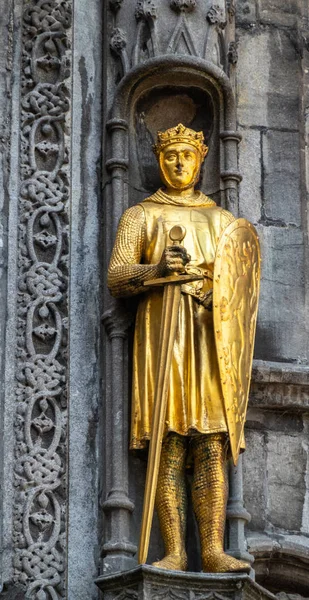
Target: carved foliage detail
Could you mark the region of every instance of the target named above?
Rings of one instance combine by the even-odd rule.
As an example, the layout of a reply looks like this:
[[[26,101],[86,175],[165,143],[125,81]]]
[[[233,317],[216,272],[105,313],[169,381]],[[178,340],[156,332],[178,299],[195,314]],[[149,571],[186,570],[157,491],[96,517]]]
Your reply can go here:
[[[177,19],[166,20],[164,11],[160,10],[160,3],[155,0],[134,0],[127,4],[127,11],[131,9],[136,21],[136,29],[133,35],[128,36],[126,18],[121,10],[118,18],[113,16],[111,20],[111,27],[110,48],[117,64],[114,77],[116,85],[133,67],[164,54],[197,56],[213,63],[229,75],[230,71],[229,64],[235,64],[237,60],[237,53],[235,41],[235,0],[228,0],[224,3],[212,2],[207,6],[205,12],[202,5],[195,0],[169,0],[170,9],[177,13]],[[115,12],[121,7],[121,0],[110,0]],[[201,11],[205,15],[206,27],[201,27]]]
[[[135,590],[131,588],[130,588],[123,590],[121,593],[116,596],[115,596],[114,600],[138,600],[138,592]]]
[[[170,0],[170,5],[172,9],[178,12],[190,12],[194,10],[196,6],[196,0]]]
[[[21,122],[21,170],[18,279],[18,315],[16,388],[17,404],[15,423],[16,446],[15,451],[16,460],[14,473],[16,492],[14,512],[15,580],[27,587],[27,597],[35,600],[64,599],[66,504],[66,391],[67,332],[68,192],[67,164],[68,160],[66,118],[69,108],[68,78],[70,74],[69,49],[69,31],[71,24],[71,3],[67,0],[31,0],[26,3],[23,19],[23,44]]]
[[[207,14],[207,20],[212,24],[217,24],[221,27],[224,28],[226,24],[224,10],[218,5],[212,5]]]
[[[229,15],[231,20],[233,19],[236,13],[236,11],[235,0],[227,0],[227,6]]]
[[[115,28],[112,33],[111,35],[110,46],[111,49],[115,54],[120,55],[124,49],[125,49],[127,44],[126,37],[123,31],[119,28]]]
[[[155,5],[153,1],[151,0],[138,0],[136,6],[135,12],[135,16],[137,20],[142,19],[151,20],[156,18],[157,16],[157,10]]]
[[[195,592],[187,588],[182,589],[176,588],[171,588],[163,586],[152,586],[151,588],[152,596],[158,600],[223,600],[230,600],[227,596],[223,596],[219,593],[215,592]]]
[[[231,64],[236,64],[238,60],[238,55],[237,46],[235,41],[231,41],[229,45],[228,55],[228,59]]]

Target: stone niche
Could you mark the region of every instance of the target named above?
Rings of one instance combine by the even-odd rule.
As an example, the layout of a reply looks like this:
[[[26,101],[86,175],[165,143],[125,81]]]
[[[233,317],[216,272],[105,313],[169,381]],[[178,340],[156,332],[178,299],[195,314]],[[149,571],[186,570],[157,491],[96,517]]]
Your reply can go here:
[[[104,238],[106,262],[110,255],[119,220],[124,211],[149,196],[161,186],[156,160],[152,150],[158,132],[181,123],[196,130],[202,130],[209,149],[199,184],[201,191],[238,216],[238,184],[241,178],[238,172],[238,146],[241,136],[236,130],[236,116],[234,87],[235,59],[235,16],[234,3],[221,0],[215,4],[211,2],[139,0],[135,3],[112,0],[106,8],[107,38],[109,58],[106,67],[106,130],[104,150],[106,154],[106,176],[104,188],[105,224]],[[136,554],[141,517],[146,467],[146,456],[128,454],[128,446],[132,328],[136,301],[114,301],[106,291],[104,299],[104,361],[105,401],[102,433],[104,457],[103,490],[104,527],[102,549],[103,566],[102,570],[106,577],[117,571],[125,571],[136,566]],[[192,515],[188,530],[189,569],[196,572],[201,569],[195,523]],[[158,525],[155,517],[148,561],[155,561],[164,553]],[[235,556],[246,552],[242,535],[241,550],[235,547]]]
[[[152,150],[152,146],[155,141],[157,132],[174,126],[181,122],[186,126],[199,131],[203,131],[206,142],[210,149],[207,159],[207,175],[202,176],[199,185],[210,194],[215,194],[220,188],[219,172],[217,163],[219,154],[218,115],[212,99],[209,93],[197,87],[183,87],[175,85],[174,87],[170,86],[160,87],[141,96],[135,105],[132,137],[131,156],[135,157],[132,163],[132,176],[134,180],[140,178],[143,189],[150,193],[159,188],[161,184],[159,176],[157,162]]]
[[[203,131],[209,150],[199,185],[202,191],[216,200],[218,204],[237,212],[237,147],[240,137],[235,131],[235,114],[232,88],[226,75],[217,67],[204,61],[187,57],[165,56],[142,65],[127,74],[123,79],[116,90],[114,103],[107,126],[109,136],[107,141],[108,153],[106,165],[111,174],[110,183],[106,188],[106,206],[113,208],[105,214],[110,226],[106,228],[106,242],[109,256],[119,219],[126,208],[141,201],[161,186],[157,164],[152,149],[158,130],[164,130],[181,122],[186,126]],[[129,406],[130,402],[130,359],[120,357],[131,357],[132,333],[130,324],[134,318],[135,301],[115,301],[107,296],[107,308],[103,317],[107,333],[106,348],[107,366],[106,381],[110,382],[111,390],[106,407],[105,431],[106,441],[106,485],[107,499],[104,504],[106,515],[106,533],[110,535],[110,522],[118,518],[125,523],[123,536],[133,544],[130,550],[119,540],[107,541],[103,546],[105,571],[121,570],[134,565],[126,559],[135,554],[141,517],[146,464],[141,456],[128,455]],[[190,567],[194,572],[200,569],[195,522],[191,521],[189,547]],[[149,562],[156,560],[162,553],[158,524],[155,520],[149,554]],[[124,549],[126,560],[119,562],[114,550],[116,544]],[[124,502],[129,514],[125,515],[118,508]],[[125,471],[124,482],[124,489],[119,478]],[[127,504],[129,498],[133,500],[133,505]],[[119,413],[122,417],[119,427]]]

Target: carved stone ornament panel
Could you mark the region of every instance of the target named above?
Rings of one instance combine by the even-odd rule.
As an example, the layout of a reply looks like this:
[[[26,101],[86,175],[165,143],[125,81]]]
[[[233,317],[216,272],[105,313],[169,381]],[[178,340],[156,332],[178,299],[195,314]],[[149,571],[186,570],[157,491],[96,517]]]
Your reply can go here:
[[[70,63],[68,57],[70,45],[71,0],[29,0],[25,5],[23,16],[21,114],[21,178],[19,212],[19,243],[17,311],[18,315],[16,387],[15,450],[15,493],[14,515],[15,581],[25,587],[28,598],[35,600],[56,600],[65,597],[66,491],[66,430],[67,414],[66,403],[68,247],[68,132],[66,124],[69,108],[69,90]]]
[[[191,590],[187,589],[182,590],[164,587],[159,587],[153,586],[151,590],[152,594],[152,598],[156,598],[156,600],[231,600],[230,596],[224,596],[218,593],[214,592],[195,592]]]
[[[207,20],[212,24],[217,24],[221,27],[224,28],[225,24],[226,24],[225,17],[225,11],[218,5],[212,5],[208,12],[207,13]]]
[[[115,78],[117,82],[134,67],[151,59],[164,55],[195,56],[213,63],[228,73],[231,64],[235,64],[235,53],[232,58],[230,45],[235,43],[235,4],[233,0],[227,1],[219,0],[213,3],[204,3],[194,0],[136,0],[126,3],[116,0],[110,0],[110,49],[117,62],[118,68]]]
[[[247,575],[238,573],[232,574],[208,574],[170,571],[164,572],[148,565],[144,565],[125,573],[116,573],[112,575],[102,576],[95,581],[103,593],[104,600],[232,600],[276,600],[274,596],[259,586]]]
[[[135,12],[135,16],[137,20],[142,19],[155,19],[157,15],[157,10],[155,5],[153,1],[151,0],[138,0],[136,6]]]

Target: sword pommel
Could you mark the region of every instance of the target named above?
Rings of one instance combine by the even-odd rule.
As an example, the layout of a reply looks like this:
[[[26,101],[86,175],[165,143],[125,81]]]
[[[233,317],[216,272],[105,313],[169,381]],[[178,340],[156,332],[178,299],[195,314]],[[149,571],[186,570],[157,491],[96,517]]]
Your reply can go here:
[[[176,225],[174,226],[173,226],[169,233],[169,236],[174,245],[178,245],[177,244],[182,242],[185,237],[186,233],[186,228],[180,225]]]

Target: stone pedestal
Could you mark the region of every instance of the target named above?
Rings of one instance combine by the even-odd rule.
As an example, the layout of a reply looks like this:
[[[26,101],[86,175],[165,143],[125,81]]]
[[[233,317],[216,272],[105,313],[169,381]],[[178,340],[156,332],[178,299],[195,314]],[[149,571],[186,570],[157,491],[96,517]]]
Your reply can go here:
[[[103,593],[104,600],[205,600],[275,600],[275,596],[257,584],[246,574],[211,574],[167,571],[144,565],[129,571],[103,576],[97,579],[96,583]]]

